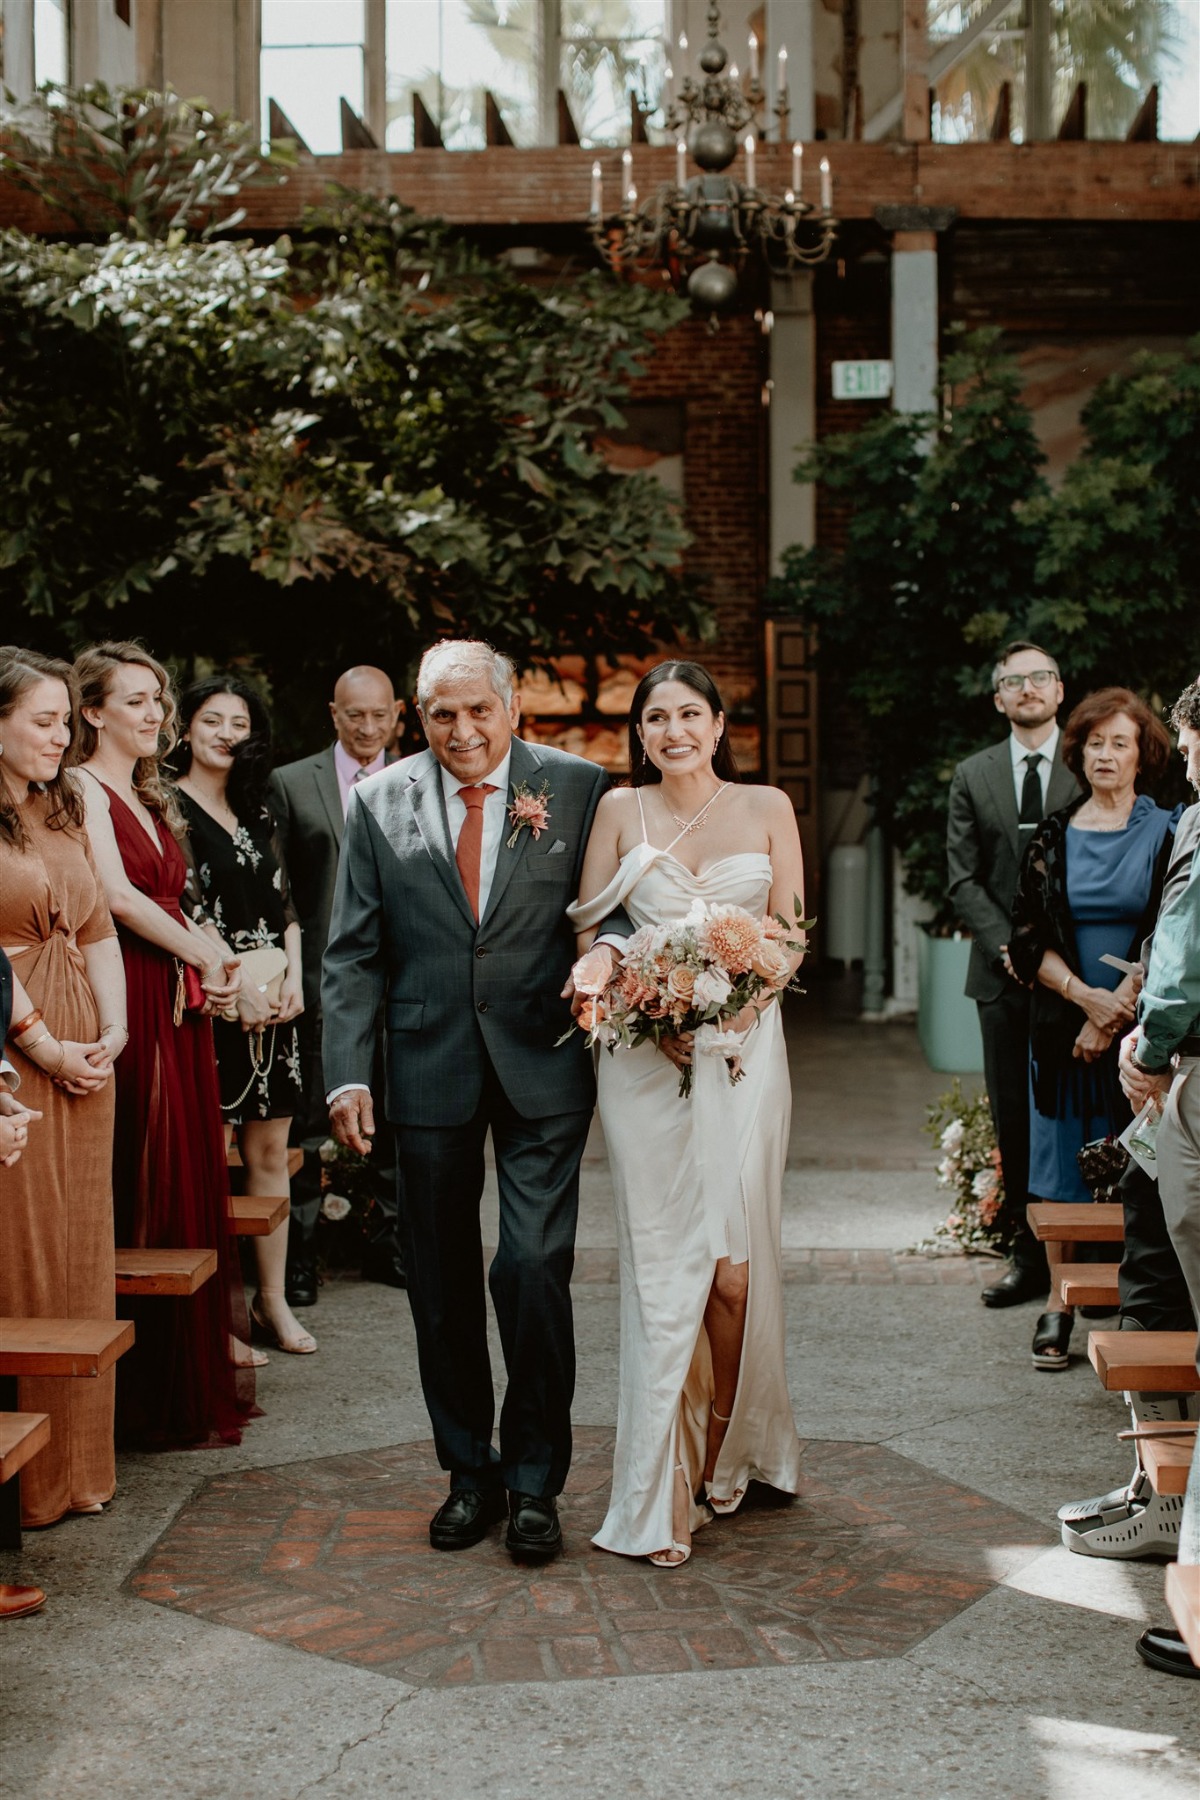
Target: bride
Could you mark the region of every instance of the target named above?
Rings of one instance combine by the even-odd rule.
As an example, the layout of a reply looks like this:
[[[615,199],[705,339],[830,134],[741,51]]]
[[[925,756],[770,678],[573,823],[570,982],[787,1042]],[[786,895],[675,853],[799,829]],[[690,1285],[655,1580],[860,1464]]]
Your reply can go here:
[[[790,1118],[790,1087],[778,1004],[747,1008],[727,1028],[747,1033],[740,1053],[744,1078],[731,1086],[726,1063],[685,1034],[600,1056],[599,1107],[613,1173],[617,1211],[621,1298],[619,1399],[612,1499],[596,1545],[670,1567],[687,1561],[693,1531],[716,1514],[735,1512],[753,1478],[790,1493],[798,1490],[800,1452],[786,1384],[780,1240],[781,1189]],[[793,806],[778,788],[738,786],[720,698],[710,675],[699,664],[668,661],[649,671],[635,693],[629,721],[631,784],[602,798],[587,847],[579,899],[571,909],[581,952],[591,947],[599,922],[621,904],[636,927],[682,917],[696,899],[791,918],[803,896],[803,863]],[[692,1065],[691,1098],[679,1098],[679,1071]]]

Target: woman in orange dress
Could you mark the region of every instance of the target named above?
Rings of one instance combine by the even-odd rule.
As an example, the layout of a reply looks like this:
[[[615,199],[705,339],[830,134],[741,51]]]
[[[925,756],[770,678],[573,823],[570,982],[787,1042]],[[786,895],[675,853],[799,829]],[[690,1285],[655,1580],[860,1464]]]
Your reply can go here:
[[[0,648],[0,942],[32,1007],[11,1024],[6,1050],[19,1076],[21,1102],[44,1115],[19,1162],[5,1171],[0,1199],[0,1316],[111,1320],[116,1316],[112,1191],[113,1062],[126,1043],[124,976],[116,933],[88,848],[79,783],[61,765],[71,740],[72,694],[70,666],[11,646]],[[114,1373],[94,1379],[23,1378],[19,1385],[19,1408],[51,1415],[51,1442],[22,1472],[22,1513],[25,1526],[50,1525],[71,1512],[97,1512],[115,1494]]]

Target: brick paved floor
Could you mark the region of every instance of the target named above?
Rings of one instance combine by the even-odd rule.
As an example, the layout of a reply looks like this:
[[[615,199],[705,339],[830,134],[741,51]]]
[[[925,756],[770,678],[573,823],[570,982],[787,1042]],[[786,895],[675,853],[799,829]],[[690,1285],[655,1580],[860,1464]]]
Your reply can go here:
[[[470,1552],[436,1553],[428,1547],[427,1524],[447,1485],[428,1442],[216,1477],[183,1509],[128,1584],[138,1597],[417,1685],[444,1686],[760,1667],[900,1655],[995,1586],[988,1549],[1049,1541],[1044,1527],[875,1444],[811,1441],[804,1447],[802,1495],[792,1503],[755,1488],[738,1517],[717,1521],[698,1534],[692,1560],[677,1572],[596,1551],[587,1540],[606,1510],[613,1442],[611,1430],[580,1430],[563,1510],[568,1554],[545,1568],[518,1567],[503,1549],[501,1528]]]

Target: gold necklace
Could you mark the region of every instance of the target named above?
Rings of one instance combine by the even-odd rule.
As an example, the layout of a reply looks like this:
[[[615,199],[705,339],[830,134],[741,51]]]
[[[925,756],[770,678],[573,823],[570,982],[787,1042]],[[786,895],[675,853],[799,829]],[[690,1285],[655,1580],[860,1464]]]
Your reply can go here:
[[[685,821],[671,811],[671,816],[682,837],[686,837],[701,828],[707,813],[711,807],[730,784],[726,782],[721,784],[716,791],[691,820]]]

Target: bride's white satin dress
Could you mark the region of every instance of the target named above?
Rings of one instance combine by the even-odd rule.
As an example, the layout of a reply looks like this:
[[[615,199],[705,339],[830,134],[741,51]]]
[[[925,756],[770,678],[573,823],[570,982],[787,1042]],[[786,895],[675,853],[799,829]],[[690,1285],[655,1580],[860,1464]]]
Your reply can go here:
[[[711,1358],[703,1317],[719,1255],[750,1264],[746,1325],[736,1399],[710,1490],[724,1500],[756,1478],[786,1492],[798,1492],[800,1452],[786,1381],[780,1234],[782,1180],[789,1132],[791,1093],[778,1005],[767,1010],[741,1050],[744,1079],[732,1086],[724,1059],[696,1047],[692,1096],[678,1097],[679,1071],[652,1045],[599,1053],[599,1106],[615,1188],[620,1274],[620,1364],[616,1451],[610,1508],[593,1542],[603,1549],[639,1557],[672,1545],[673,1467],[682,1462],[691,1494],[701,1485],[713,1388]],[[636,927],[685,916],[694,900],[741,906],[759,917],[766,911],[772,880],[771,860],[763,853],[735,853],[693,875],[672,853],[642,842],[622,858],[617,876],[593,902],[569,909],[577,925],[586,928],[622,904]],[[707,1510],[692,1506],[692,1530],[709,1521]]]

